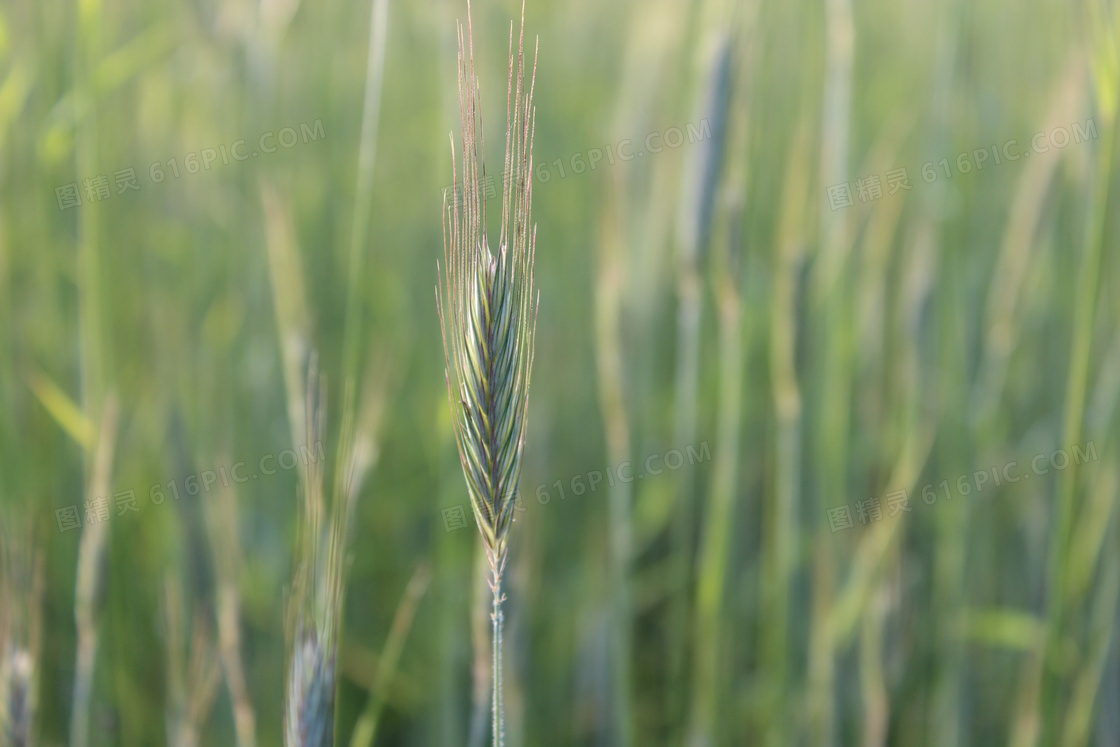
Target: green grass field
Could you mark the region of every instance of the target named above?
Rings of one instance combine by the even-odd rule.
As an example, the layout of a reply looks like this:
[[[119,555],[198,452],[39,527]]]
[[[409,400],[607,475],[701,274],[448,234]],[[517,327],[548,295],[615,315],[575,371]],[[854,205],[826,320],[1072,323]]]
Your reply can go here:
[[[667,0],[526,2],[527,47],[539,42],[533,177],[539,316],[521,479],[503,588],[506,746],[913,746],[1110,747],[1120,744],[1120,211],[1117,110],[1120,99],[1120,6],[1113,0],[940,0]],[[0,17],[0,747],[12,746],[26,717],[36,746],[283,745],[289,611],[306,477],[320,470],[334,486],[351,458],[370,466],[357,491],[338,641],[336,745],[490,745],[490,589],[455,443],[435,296],[444,200],[455,201],[449,133],[460,151],[455,22],[467,20],[465,1],[2,0]],[[487,144],[485,196],[493,246],[500,222],[509,34],[521,3],[474,0],[471,17]],[[325,380],[325,431],[317,436],[303,402],[312,360]]]

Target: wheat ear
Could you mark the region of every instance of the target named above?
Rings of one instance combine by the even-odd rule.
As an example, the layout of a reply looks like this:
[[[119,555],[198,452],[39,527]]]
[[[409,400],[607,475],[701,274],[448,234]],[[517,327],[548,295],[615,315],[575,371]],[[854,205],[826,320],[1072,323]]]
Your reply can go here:
[[[352,419],[347,415],[342,423],[338,453],[344,455],[343,468],[335,478],[333,499],[328,506],[324,490],[321,464],[313,461],[306,465],[303,476],[301,517],[295,570],[288,609],[287,632],[290,647],[284,718],[284,747],[330,747],[334,746],[337,653],[347,567],[346,546],[360,475],[355,474],[357,466],[349,451],[353,444]],[[324,416],[326,409],[325,386],[320,386],[316,358],[313,354],[304,391],[306,404],[303,421],[307,424],[306,444],[319,443],[325,438]]]
[[[524,3],[516,59],[513,46],[513,23],[510,27],[507,96],[507,128],[501,229],[496,256],[491,252],[486,234],[484,145],[479,87],[474,67],[469,1],[466,32],[458,25],[458,66],[462,136],[462,193],[449,207],[445,194],[443,215],[445,267],[436,295],[447,367],[446,377],[459,454],[475,519],[481,534],[489,565],[489,581],[492,591],[492,715],[493,745],[502,744],[501,678],[502,578],[519,481],[538,306],[534,283],[535,229],[531,224],[532,154],[535,115],[532,104],[537,54],[528,88],[525,84],[524,35]],[[460,183],[452,141],[453,180]]]
[[[41,631],[41,609],[44,552],[36,545],[34,524],[30,521],[16,519],[0,514],[0,745],[15,747],[32,747],[36,743],[35,724],[38,700],[38,668]],[[12,521],[12,531],[9,536],[4,526],[7,521]]]

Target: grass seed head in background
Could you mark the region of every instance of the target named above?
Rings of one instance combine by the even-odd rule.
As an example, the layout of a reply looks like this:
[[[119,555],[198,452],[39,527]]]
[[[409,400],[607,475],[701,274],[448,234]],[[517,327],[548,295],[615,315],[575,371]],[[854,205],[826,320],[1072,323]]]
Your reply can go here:
[[[4,738],[4,743],[16,747],[27,747],[32,744],[31,730],[34,718],[35,672],[35,663],[28,650],[18,647],[11,647],[6,650],[0,663],[0,694],[3,698],[3,704],[0,708],[0,733]]]
[[[501,231],[496,255],[490,251],[486,228],[484,145],[479,87],[475,73],[468,2],[467,29],[458,28],[459,93],[462,134],[461,192],[444,209],[445,264],[442,289],[437,286],[437,306],[443,334],[449,395],[459,453],[475,518],[481,532],[494,578],[500,578],[518,486],[534,346],[537,303],[534,291],[535,228],[531,224],[533,113],[532,99],[537,59],[527,88],[524,73],[524,6],[516,62],[513,53],[513,25],[510,30],[506,144]],[[452,169],[456,185],[461,184],[452,144]]]
[[[20,535],[10,537],[0,533],[0,639],[0,745],[7,747],[29,747],[35,743],[34,726],[37,701],[37,668],[39,648],[42,557],[35,549],[30,526],[20,526]]]
[[[327,537],[327,548],[322,547],[325,506],[322,472],[318,463],[310,462],[304,472],[303,499],[294,578],[289,605],[288,629],[290,652],[285,711],[285,747],[334,747],[335,676],[338,623],[342,605],[346,512],[336,510]],[[316,390],[314,368],[306,389],[306,419],[309,435],[306,443],[316,443],[324,437],[323,413],[325,409],[324,396]]]
[[[357,494],[365,472],[374,462],[365,438],[355,434],[349,408],[345,406],[337,453],[342,456],[333,484],[333,498],[328,516],[320,461],[309,461],[304,472],[303,499],[295,569],[287,620],[290,651],[285,709],[285,747],[334,747],[337,648],[343,605],[343,593],[347,567],[346,554],[347,536]],[[313,355],[305,391],[306,403],[307,444],[318,444],[324,439],[325,388],[319,386],[315,360]]]

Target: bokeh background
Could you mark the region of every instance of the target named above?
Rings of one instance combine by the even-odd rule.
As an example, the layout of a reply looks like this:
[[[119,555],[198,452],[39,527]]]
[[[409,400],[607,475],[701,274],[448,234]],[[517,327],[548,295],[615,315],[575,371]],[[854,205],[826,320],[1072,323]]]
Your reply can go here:
[[[507,745],[1120,745],[1120,567],[1118,401],[1120,394],[1120,257],[1117,253],[1116,116],[1120,79],[1120,9],[1106,0],[791,0],[528,1],[525,28],[539,39],[535,154],[540,310],[529,425],[506,601]],[[358,498],[339,658],[338,744],[478,745],[486,738],[487,616],[477,539],[452,438],[434,293],[444,194],[453,199],[449,135],[459,138],[454,29],[467,7],[456,1],[6,0],[0,5],[0,492],[7,582],[0,605],[6,649],[33,652],[40,745],[75,745],[72,724],[87,719],[90,747],[176,744],[189,721],[204,745],[281,744],[286,591],[291,579],[301,471],[311,458],[334,468],[347,379],[358,393],[380,456]],[[501,172],[509,30],[518,2],[476,0],[472,24],[492,173]],[[328,384],[328,431],[321,450],[301,439],[291,395],[314,352]]]

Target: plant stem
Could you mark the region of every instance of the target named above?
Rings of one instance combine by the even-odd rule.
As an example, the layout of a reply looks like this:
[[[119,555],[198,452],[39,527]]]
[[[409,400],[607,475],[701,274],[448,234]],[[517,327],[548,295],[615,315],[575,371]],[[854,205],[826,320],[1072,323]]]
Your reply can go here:
[[[1062,443],[1068,447],[1079,443],[1084,433],[1085,406],[1089,384],[1097,301],[1101,283],[1101,267],[1107,233],[1113,160],[1120,134],[1120,126],[1108,125],[1098,155],[1090,214],[1090,231],[1076,283],[1076,302],[1073,312],[1072,339]],[[1071,470],[1061,476],[1060,491],[1054,511],[1056,531],[1050,548],[1046,616],[1045,656],[1042,662],[1040,700],[1036,706],[1042,709],[1042,745],[1056,744],[1061,706],[1057,693],[1069,685],[1055,674],[1060,668],[1062,637],[1076,601],[1068,595],[1066,584],[1072,532],[1080,506],[1078,495],[1080,488],[1077,470]]]
[[[485,549],[480,544],[477,549],[475,568],[477,575],[471,594],[472,684],[472,704],[467,746],[472,747],[484,747],[487,740],[486,723],[490,706],[491,676],[489,647],[486,606],[490,580],[489,576],[487,555]]]
[[[417,607],[431,579],[431,574],[427,563],[422,563],[413,573],[395,613],[390,629],[377,664],[377,668],[364,710],[357,720],[350,742],[350,747],[372,747],[376,736],[380,715],[384,707],[388,690],[396,674],[401,653],[408,634],[411,628]]]
[[[501,679],[501,655],[502,641],[501,637],[503,620],[501,586],[500,564],[492,570],[491,588],[493,592],[492,613],[492,699],[492,744],[496,747],[503,747],[503,729],[504,723],[501,698],[502,694]]]
[[[75,585],[75,620],[77,632],[77,647],[70,728],[70,747],[88,747],[90,708],[97,653],[100,639],[100,590],[104,583],[103,568],[109,525],[103,522],[87,522],[80,541],[77,574]],[[102,415],[99,435],[92,459],[92,466],[87,489],[87,501],[108,494],[116,431],[116,398],[109,394]]]
[[[359,293],[364,275],[365,259],[364,251],[371,207],[374,169],[388,21],[388,0],[373,0],[371,11],[365,92],[350,241],[348,279],[343,334],[344,375],[346,380],[358,378],[358,342],[361,338],[360,302]]]
[[[671,530],[676,564],[671,591],[673,602],[670,608],[668,668],[669,694],[668,710],[674,723],[681,723],[685,713],[684,704],[687,699],[685,674],[691,598],[691,582],[694,558],[695,497],[693,476],[686,471],[676,477],[677,485],[675,515]],[[702,283],[696,264],[689,259],[679,270],[678,286],[677,353],[675,383],[675,412],[674,423],[675,443],[681,448],[695,444],[700,360],[700,336],[702,312]]]
[[[626,408],[620,317],[624,281],[626,276],[625,242],[621,211],[624,194],[621,178],[616,177],[611,182],[603,226],[602,255],[596,292],[596,352],[599,390],[609,463],[620,464],[630,458],[631,442],[629,415]],[[631,608],[629,584],[632,547],[631,507],[632,497],[630,483],[619,481],[610,488],[609,507],[610,592],[613,603],[611,622],[613,717],[611,721],[616,747],[628,747],[632,742],[630,677],[631,657]]]

